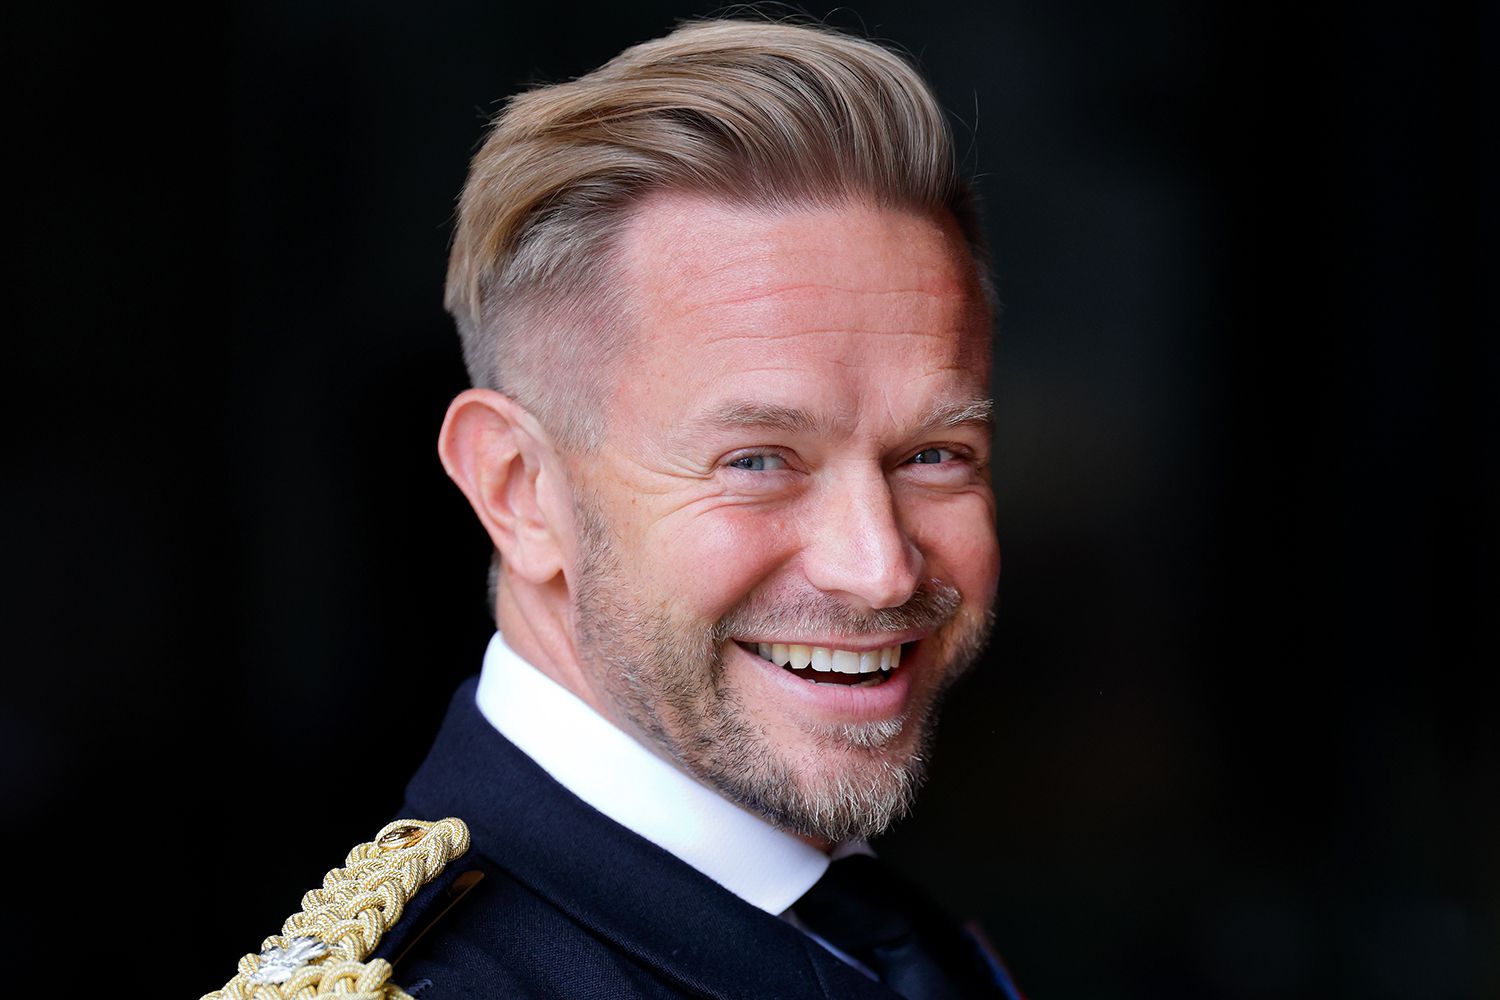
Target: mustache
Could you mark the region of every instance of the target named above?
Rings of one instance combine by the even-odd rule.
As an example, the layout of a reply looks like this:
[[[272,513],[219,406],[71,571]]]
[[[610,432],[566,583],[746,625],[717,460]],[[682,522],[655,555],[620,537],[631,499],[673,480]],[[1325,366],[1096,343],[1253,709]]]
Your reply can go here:
[[[828,594],[817,592],[791,597],[754,599],[734,609],[713,627],[712,640],[715,646],[742,634],[855,636],[923,629],[934,629],[944,624],[956,614],[962,603],[960,592],[950,584],[935,578],[921,583],[908,601],[897,607],[863,611],[854,609]]]

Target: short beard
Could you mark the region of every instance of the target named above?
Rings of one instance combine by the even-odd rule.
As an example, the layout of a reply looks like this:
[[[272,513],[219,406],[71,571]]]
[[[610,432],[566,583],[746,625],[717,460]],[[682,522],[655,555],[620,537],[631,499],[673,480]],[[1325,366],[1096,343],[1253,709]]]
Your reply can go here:
[[[993,614],[964,613],[957,589],[939,581],[926,581],[903,606],[862,614],[825,595],[799,596],[795,608],[749,601],[715,623],[679,622],[633,598],[608,524],[591,498],[578,496],[580,562],[574,597],[580,654],[597,675],[617,711],[684,769],[787,832],[837,842],[879,834],[907,814],[925,778],[942,694],[975,662],[988,634]],[[939,687],[912,711],[891,719],[808,730],[811,753],[818,760],[858,756],[846,766],[816,771],[775,746],[767,733],[753,722],[736,692],[726,686],[723,650],[734,635],[814,633],[836,635],[937,628],[952,622],[937,649],[933,665],[947,664]]]

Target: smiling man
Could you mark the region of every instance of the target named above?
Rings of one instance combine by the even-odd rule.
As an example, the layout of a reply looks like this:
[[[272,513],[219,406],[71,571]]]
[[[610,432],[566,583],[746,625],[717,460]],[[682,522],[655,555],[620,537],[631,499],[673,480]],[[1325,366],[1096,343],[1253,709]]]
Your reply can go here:
[[[754,812],[824,848],[881,830],[905,809],[917,784],[939,694],[978,652],[998,567],[988,480],[987,314],[973,262],[954,221],[929,213],[851,203],[766,209],[687,192],[644,198],[620,235],[618,265],[639,325],[619,378],[602,403],[606,427],[596,448],[556,463],[576,494],[542,517],[563,527],[567,542],[547,541],[548,563],[526,586],[502,571],[498,618],[512,648],[647,747]],[[509,532],[477,465],[498,451],[468,437],[502,437],[515,420],[511,406],[483,390],[456,402],[452,421],[479,425],[446,450],[450,467],[498,541]]]
[[[876,862],[864,841],[906,813],[921,782],[941,696],[975,659],[987,634],[1000,563],[989,474],[991,302],[983,247],[943,114],[917,72],[887,49],[820,28],[718,20],[687,25],[572,82],[531,90],[508,103],[473,161],[460,205],[447,292],[474,385],[451,403],[438,451],[493,542],[495,634],[478,680],[460,689],[429,758],[409,786],[405,820],[351,856],[346,896],[309,897],[310,915],[241,966],[248,983],[327,975],[335,958],[383,990],[390,971],[418,997],[1013,997],[1003,970],[970,938]]]

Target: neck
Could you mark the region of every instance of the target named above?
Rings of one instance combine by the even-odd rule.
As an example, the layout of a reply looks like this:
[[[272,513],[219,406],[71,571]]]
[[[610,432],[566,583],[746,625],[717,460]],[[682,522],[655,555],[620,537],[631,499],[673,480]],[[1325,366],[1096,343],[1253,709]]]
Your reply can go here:
[[[574,639],[572,606],[567,588],[561,575],[541,587],[512,580],[502,563],[498,584],[495,621],[506,642],[514,651],[544,674],[577,696],[602,716],[619,725],[587,681]]]
[[[834,842],[826,838],[812,835],[806,835],[796,834],[797,838],[810,846],[825,854],[830,854],[836,846]]]

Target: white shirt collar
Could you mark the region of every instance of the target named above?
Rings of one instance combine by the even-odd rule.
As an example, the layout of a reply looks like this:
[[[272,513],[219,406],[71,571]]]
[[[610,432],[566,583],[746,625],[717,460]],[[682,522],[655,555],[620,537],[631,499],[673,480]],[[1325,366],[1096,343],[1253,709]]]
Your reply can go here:
[[[829,865],[829,856],[732,802],[658,756],[598,714],[583,701],[516,654],[497,632],[488,645],[476,694],[477,706],[489,722],[567,789],[605,815],[679,858],[741,899],[773,915],[781,915],[820,878]],[[869,850],[862,842],[843,846],[834,856]]]

